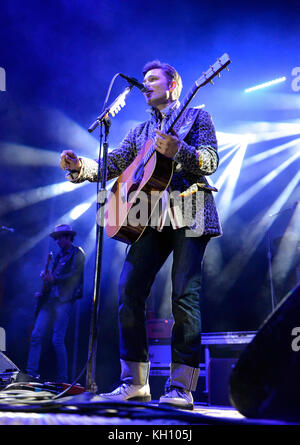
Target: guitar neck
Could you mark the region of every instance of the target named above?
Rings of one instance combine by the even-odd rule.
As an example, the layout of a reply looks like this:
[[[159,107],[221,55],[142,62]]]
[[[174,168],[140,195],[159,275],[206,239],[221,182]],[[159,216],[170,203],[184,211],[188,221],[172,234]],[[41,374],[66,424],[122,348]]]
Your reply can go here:
[[[187,94],[177,110],[173,112],[172,116],[168,122],[165,126],[163,131],[166,133],[170,132],[173,127],[189,104],[197,92],[200,87],[195,83],[190,90],[188,94]],[[155,151],[155,147],[153,146],[148,152],[148,153],[144,160],[145,164],[146,164]]]
[[[166,125],[163,132],[167,133],[171,131],[171,130],[191,101],[196,94],[200,86],[197,86],[196,83],[195,83],[190,90],[181,103],[179,107],[172,115],[172,116]]]
[[[45,266],[45,273],[48,273],[50,264],[52,259],[53,253],[51,252],[50,251],[47,257],[47,260]]]

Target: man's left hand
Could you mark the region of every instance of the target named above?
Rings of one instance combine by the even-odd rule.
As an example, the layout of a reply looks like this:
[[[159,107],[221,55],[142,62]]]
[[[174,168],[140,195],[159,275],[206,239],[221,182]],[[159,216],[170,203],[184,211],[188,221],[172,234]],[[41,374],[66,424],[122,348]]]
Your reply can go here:
[[[162,154],[167,157],[173,159],[180,147],[180,141],[176,133],[173,130],[172,134],[166,134],[162,132],[159,130],[155,130],[157,135],[156,137],[155,144],[155,149]]]

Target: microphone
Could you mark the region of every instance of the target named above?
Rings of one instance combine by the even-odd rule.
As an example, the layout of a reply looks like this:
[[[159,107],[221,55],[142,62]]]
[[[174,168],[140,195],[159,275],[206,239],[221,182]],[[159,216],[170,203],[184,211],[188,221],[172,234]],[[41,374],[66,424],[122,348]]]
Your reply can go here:
[[[132,85],[136,87],[143,93],[145,93],[149,91],[147,87],[145,87],[142,83],[138,82],[138,80],[134,78],[126,76],[126,75],[119,73],[120,76],[126,80]]]

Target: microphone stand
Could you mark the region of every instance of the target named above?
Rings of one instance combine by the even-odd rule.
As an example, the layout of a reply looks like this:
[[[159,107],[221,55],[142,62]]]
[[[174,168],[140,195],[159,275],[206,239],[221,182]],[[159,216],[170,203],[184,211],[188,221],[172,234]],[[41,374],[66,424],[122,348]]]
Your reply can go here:
[[[86,384],[87,390],[93,393],[97,392],[97,385],[95,379],[96,358],[97,348],[97,337],[98,325],[97,327],[100,303],[100,288],[103,251],[104,229],[104,207],[105,201],[99,203],[97,198],[96,249],[93,298],[92,316],[91,321],[89,344],[89,349]],[[103,135],[103,123],[105,128],[105,139],[103,145],[103,158],[101,182],[101,187],[99,191],[99,170],[98,170],[97,193],[98,198],[100,191],[105,193],[106,189],[107,165],[108,143],[108,135],[111,122],[109,118],[104,118],[100,125],[100,143],[99,162],[101,157],[101,151]]]
[[[267,246],[266,244],[267,250],[268,272],[269,277],[270,289],[271,300],[272,312],[273,312],[277,303],[276,300],[274,288],[273,272],[272,267],[272,252],[271,247],[270,232],[270,228],[268,228],[267,233]],[[276,213],[272,214],[269,215],[270,218],[276,217],[287,211],[292,209],[296,207],[299,202],[300,201],[296,201],[293,205],[282,210]]]
[[[274,311],[275,305],[275,301],[274,284],[273,280],[272,263],[272,254],[271,249],[270,234],[268,229],[267,234],[267,250],[268,270],[270,287],[271,302],[272,312]]]
[[[98,329],[99,312],[100,304],[100,289],[102,266],[104,235],[105,214],[104,210],[107,194],[106,188],[107,172],[108,138],[111,121],[108,115],[110,113],[113,117],[125,104],[125,98],[134,86],[130,84],[125,89],[109,107],[105,108],[101,114],[88,129],[90,133],[96,129],[100,124],[100,144],[98,164],[97,195],[97,210],[96,253],[94,277],[93,303],[90,329],[89,346],[86,380],[86,387],[88,392],[97,393],[97,386],[95,377]],[[105,130],[103,146],[101,185],[99,190],[100,169],[103,135],[103,125]],[[98,196],[105,196],[105,200],[101,199],[98,203]]]

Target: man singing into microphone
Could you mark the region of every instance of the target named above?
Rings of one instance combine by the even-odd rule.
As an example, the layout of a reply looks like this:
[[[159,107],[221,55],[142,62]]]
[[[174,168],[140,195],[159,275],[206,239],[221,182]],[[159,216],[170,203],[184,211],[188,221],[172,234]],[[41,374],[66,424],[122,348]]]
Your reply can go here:
[[[159,403],[185,409],[194,409],[192,391],[195,391],[199,374],[201,331],[200,296],[201,284],[201,272],[204,253],[210,238],[221,235],[221,228],[213,196],[205,177],[215,172],[218,166],[217,142],[213,123],[210,115],[206,111],[190,108],[185,110],[175,125],[172,134],[164,134],[164,126],[179,106],[179,98],[182,87],[181,77],[173,67],[158,60],[146,64],[143,70],[144,84],[147,90],[144,94],[147,103],[151,108],[151,118],[131,130],[117,148],[108,154],[108,179],[118,177],[133,161],[149,138],[155,139],[155,150],[174,161],[174,172],[166,194],[176,190],[183,196],[193,195],[192,204],[183,209],[178,205],[171,208],[168,200],[161,198],[161,210],[155,223],[151,222],[137,242],[131,246],[125,260],[120,278],[119,293],[119,322],[120,344],[121,379],[120,385],[110,393],[100,394],[102,400],[126,401],[131,400],[149,401],[151,397],[149,382],[149,359],[146,327],[145,304],[156,275],[170,254],[173,253],[172,274],[172,311],[174,319],[171,342],[171,356],[170,375]],[[98,162],[85,158],[79,158],[73,151],[65,150],[61,156],[61,168],[69,171],[68,178],[71,182],[97,181],[98,169]]]

